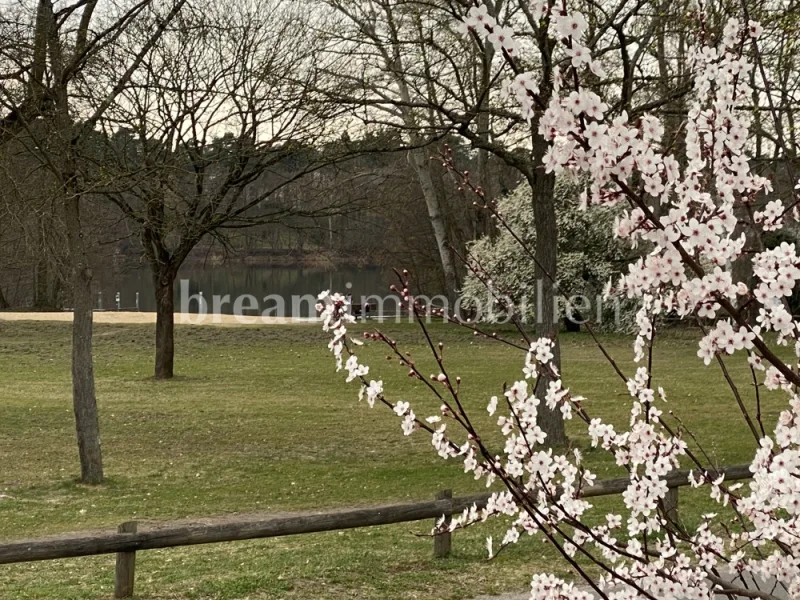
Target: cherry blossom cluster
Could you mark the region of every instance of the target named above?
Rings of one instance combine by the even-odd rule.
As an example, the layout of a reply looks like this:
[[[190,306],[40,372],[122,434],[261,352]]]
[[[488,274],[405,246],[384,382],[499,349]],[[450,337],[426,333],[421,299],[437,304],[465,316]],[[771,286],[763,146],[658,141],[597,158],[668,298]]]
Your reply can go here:
[[[529,72],[518,74],[508,85],[507,95],[515,98],[521,108],[522,115],[526,120],[530,121],[534,118],[536,110],[536,105],[534,99],[539,95],[539,87],[535,77],[535,73]]]
[[[723,586],[730,594],[772,599],[771,591],[750,594],[744,575],[772,579],[791,597],[800,597],[800,399],[797,395],[800,330],[785,304],[800,277],[800,260],[792,243],[772,249],[750,249],[738,215],[751,212],[750,227],[770,232],[782,228],[788,212],[780,200],[772,200],[759,212],[754,204],[773,190],[770,181],[752,171],[747,155],[750,116],[738,107],[754,94],[748,82],[753,68],[742,49],[762,32],[759,23],[729,20],[717,41],[699,35],[690,53],[694,87],[684,128],[685,160],[664,153],[664,126],[654,114],[630,119],[625,111],[615,115],[599,95],[579,83],[586,72],[604,76],[585,39],[587,19],[564,3],[557,7],[535,0],[530,7],[538,22],[547,14],[548,30],[564,60],[555,69],[547,98],[542,96],[534,75],[518,69],[519,44],[483,4],[472,7],[460,26],[462,33],[501,47],[515,74],[507,89],[519,103],[522,114],[550,144],[543,166],[548,172],[583,174],[589,182],[582,199],[586,206],[617,205],[622,209],[611,234],[643,250],[612,289],[640,302],[633,359],[640,364],[652,351],[659,314],[707,322],[697,354],[708,365],[738,352],[746,353],[758,394],[761,387],[788,393],[788,405],[771,434],[748,414],[732,381],[732,390],[759,447],[750,466],[753,478],[749,486],[730,485],[690,450],[681,430],[665,423],[666,390],[653,385],[651,367],[640,365],[632,378],[624,375],[631,418],[621,427],[589,413],[590,400],[572,394],[556,368],[551,338],[534,339],[526,349],[522,377],[486,403],[502,439],[501,447],[490,448],[465,411],[458,384],[446,371],[440,349],[431,346],[441,371],[426,378],[397,351],[398,360],[433,393],[439,406],[436,413],[420,421],[407,400],[390,401],[381,381],[367,380],[370,368],[360,363],[347,336],[347,301],[337,294],[322,293],[319,307],[338,369],[346,369],[348,381],[358,380],[370,406],[383,403],[401,418],[405,435],[424,428],[441,458],[462,460],[465,471],[490,486],[503,483],[483,508],[472,506],[436,528],[456,530],[499,516],[509,523],[499,548],[518,542],[523,534],[544,536],[572,564],[595,594],[611,600],[713,599]],[[583,422],[592,445],[608,453],[630,476],[622,495],[625,510],[598,517],[587,492],[596,481],[579,451],[550,449],[540,418],[542,403],[568,420]],[[738,521],[732,532],[715,513],[704,516],[700,525],[687,532],[664,507],[671,476],[683,460],[695,465],[689,480]],[[532,600],[589,599],[590,593],[552,575],[536,574],[531,581]],[[757,282],[751,287],[734,279],[732,263],[750,259]],[[600,579],[590,578],[573,558],[578,556],[602,565]],[[783,361],[769,345],[776,339],[778,344],[794,344],[794,359]],[[415,305],[406,285],[402,295],[412,312]],[[757,314],[757,326],[743,315],[747,307]],[[734,573],[734,581],[721,579],[720,573]],[[450,434],[455,430],[464,438],[458,443]],[[491,556],[496,548],[490,537],[487,544]]]
[[[559,71],[554,75],[554,92],[539,123],[539,133],[553,143],[544,163],[549,171],[587,172],[592,182],[584,199],[587,204],[627,203],[629,207],[616,223],[615,234],[636,243],[642,239],[654,249],[632,265],[615,288],[643,302],[636,319],[640,329],[635,345],[635,359],[640,360],[652,335],[651,314],[674,312],[681,316],[715,317],[724,305],[728,311],[753,300],[759,303],[758,327],[730,319],[720,319],[701,341],[698,354],[708,365],[715,356],[747,350],[754,370],[765,369],[754,347],[765,331],[777,331],[781,342],[797,336],[797,327],[782,300],[793,292],[798,276],[798,259],[792,244],[754,254],[753,269],[760,281],[753,290],[732,278],[730,264],[742,255],[747,238],[737,230],[736,204],[751,205],[757,195],[771,192],[770,181],[751,172],[745,151],[748,134],[748,116],[734,108],[738,100],[753,93],[746,82],[753,66],[737,51],[746,36],[758,37],[760,26],[752,21],[745,27],[733,19],[726,24],[719,47],[699,46],[692,53],[696,93],[686,126],[687,165],[682,170],[676,158],[662,154],[659,144],[665,131],[657,118],[646,115],[632,124],[624,113],[607,122],[605,103],[579,85],[569,91]],[[771,440],[764,435],[760,454],[751,467],[756,474],[755,495],[740,501],[721,489],[722,480],[710,481],[711,497],[724,503],[733,503],[751,519],[752,531],[727,540],[712,533],[711,525],[702,527],[690,542],[694,559],[685,564],[715,569],[728,543],[780,541],[785,549],[764,560],[746,561],[741,550],[733,554],[739,570],[776,578],[789,589],[800,589],[795,553],[797,521],[780,517],[781,510],[799,504],[795,461],[781,461],[793,469],[773,477]],[[630,432],[626,431],[622,450],[614,448],[621,439],[611,427],[594,418],[588,427],[594,443],[616,452],[618,463],[628,465],[630,439],[645,439],[643,452],[631,466],[637,467],[651,452],[664,462],[647,464],[644,472],[653,480],[633,478],[624,495],[632,520],[655,507],[659,494],[648,494],[648,487],[665,492],[663,477],[686,448],[682,442],[668,448],[676,438],[668,434],[660,439],[653,429],[660,412],[651,413],[653,394],[646,383],[649,374],[641,368],[628,387],[637,400],[633,403]],[[591,64],[591,56],[573,45],[582,33],[581,18],[564,15],[556,23],[557,34],[575,71]],[[787,441],[792,458],[797,452],[796,428],[789,428],[798,418],[798,402],[792,397],[792,410],[784,412],[774,434]],[[753,218],[766,232],[782,228],[785,212],[782,202],[773,200]],[[792,388],[781,364],[766,367],[765,384],[768,389]],[[640,520],[637,525],[655,533],[661,529],[659,521]],[[770,505],[757,496],[760,489],[776,496]],[[674,556],[678,548],[659,547],[659,555]],[[675,597],[657,586],[651,588],[658,597]],[[655,202],[666,208],[658,218],[651,208]],[[779,533],[793,531],[791,543],[785,542]],[[529,116],[529,101],[521,100],[523,115]],[[795,343],[795,353],[800,355],[800,344]],[[634,174],[642,184],[632,184]],[[684,573],[684,582],[694,581]]]
[[[498,24],[496,19],[488,11],[486,5],[480,5],[472,7],[459,25],[460,32],[465,36],[471,33],[474,33],[498,47],[503,49],[509,56],[516,56],[519,52],[520,48],[517,42],[514,38],[514,31],[509,27],[504,27]]]
[[[457,456],[466,452],[466,448],[460,449],[451,442],[446,434],[446,424],[441,424],[435,431],[429,426],[441,422],[441,417],[435,415],[427,418],[425,424],[418,420],[409,402],[400,400],[392,404],[384,397],[383,380],[368,380],[369,367],[361,363],[351,347],[363,345],[363,341],[347,336],[347,325],[356,322],[350,311],[350,301],[341,294],[324,291],[319,294],[316,309],[322,321],[323,331],[331,333],[332,339],[327,345],[334,357],[337,371],[347,370],[346,383],[357,381],[361,384],[358,395],[360,401],[365,399],[369,407],[373,409],[376,403],[382,403],[391,408],[395,415],[401,418],[401,427],[404,435],[408,436],[421,427],[428,429],[432,434],[432,443],[438,454],[444,458]],[[447,408],[443,406],[442,413],[447,414]]]
[[[754,221],[761,224],[764,231],[775,231],[781,229],[784,223],[784,216],[785,210],[780,200],[774,200],[767,203],[764,211],[754,212]]]
[[[723,319],[718,321],[712,331],[700,341],[700,347],[696,355],[704,360],[705,364],[709,365],[716,355],[723,354],[731,355],[738,350],[752,350],[754,337],[761,331],[758,327],[750,328],[733,324],[730,319]]]
[[[754,274],[759,278],[760,282],[753,291],[754,297],[762,304],[766,305],[772,300],[777,300],[790,296],[800,275],[800,258],[798,258],[794,244],[784,242],[777,247],[757,254],[753,261]]]
[[[343,355],[345,338],[347,333],[346,325],[356,321],[348,310],[349,302],[346,297],[337,293],[331,294],[326,291],[319,294],[316,309],[319,314],[323,324],[323,331],[332,333],[332,338],[328,345],[335,358],[337,371],[343,368]],[[348,377],[348,382],[353,380],[360,369],[365,376],[368,372],[368,367],[360,367],[356,361],[348,359],[347,363]]]

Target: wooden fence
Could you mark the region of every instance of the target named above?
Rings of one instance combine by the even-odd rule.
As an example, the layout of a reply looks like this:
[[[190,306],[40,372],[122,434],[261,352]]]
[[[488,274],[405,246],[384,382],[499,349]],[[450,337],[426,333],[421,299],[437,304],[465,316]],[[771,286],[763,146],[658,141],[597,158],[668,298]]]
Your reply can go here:
[[[115,598],[130,598],[133,594],[136,551],[275,537],[435,519],[461,512],[474,504],[481,508],[485,507],[490,493],[454,498],[450,490],[441,491],[432,501],[322,512],[269,515],[246,515],[209,519],[193,522],[167,522],[156,524],[139,523],[132,521],[121,524],[116,532],[83,532],[30,540],[23,540],[0,544],[0,564],[6,564],[116,553]],[[583,497],[616,495],[624,491],[629,483],[629,478],[601,480],[583,490]],[[665,509],[677,515],[678,505],[678,488],[689,485],[689,471],[677,471],[666,477],[670,490],[665,502]],[[752,476],[747,465],[720,468],[713,476],[724,474],[727,481],[748,479]],[[447,556],[451,547],[451,533],[434,536],[434,552],[436,556]]]

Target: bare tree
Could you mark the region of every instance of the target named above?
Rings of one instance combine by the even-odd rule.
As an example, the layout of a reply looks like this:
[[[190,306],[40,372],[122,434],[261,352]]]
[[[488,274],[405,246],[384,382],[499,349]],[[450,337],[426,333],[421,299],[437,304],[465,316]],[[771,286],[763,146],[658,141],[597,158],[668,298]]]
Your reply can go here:
[[[320,202],[315,204],[285,193],[287,187],[318,168],[347,154],[347,149],[334,149],[333,154],[316,149],[337,133],[337,107],[313,102],[309,80],[322,45],[302,20],[298,6],[276,0],[266,9],[263,3],[202,3],[184,12],[158,44],[103,118],[105,154],[99,162],[108,182],[97,190],[118,206],[141,241],[154,284],[157,308],[155,378],[168,379],[174,376],[174,313],[175,283],[180,267],[200,241],[209,236],[225,244],[225,231],[267,223],[280,223],[300,217],[312,218],[337,214],[348,209],[345,203]],[[138,46],[137,35],[130,35],[129,43]],[[119,67],[112,63],[108,67],[113,74]]]
[[[424,34],[420,7],[411,4],[377,0],[354,2],[343,0],[325,0],[325,4],[336,12],[325,25],[326,32],[337,40],[332,52],[339,56],[339,60],[325,66],[336,87],[330,91],[333,101],[360,108],[368,106],[372,110],[354,113],[367,125],[392,126],[401,131],[409,146],[408,157],[420,186],[432,232],[438,249],[446,291],[452,307],[458,290],[459,273],[452,232],[452,218],[447,216],[447,202],[442,169],[433,158],[437,151],[433,145],[446,131],[437,112],[428,105],[437,104],[436,90],[416,76],[419,69],[427,71],[427,77],[436,77],[442,68],[427,63],[425,54],[418,42],[418,34]]]
[[[34,141],[29,147],[30,153],[50,172],[60,191],[69,257],[69,275],[73,304],[72,377],[73,383],[73,401],[81,469],[81,480],[86,483],[100,483],[103,479],[102,458],[92,356],[92,276],[80,211],[92,183],[86,179],[84,159],[86,139],[133,75],[186,0],[176,0],[132,58],[131,62],[103,87],[98,90],[90,72],[92,61],[111,49],[126,29],[152,9],[150,0],[144,0],[128,6],[104,6],[104,15],[97,15],[98,0],[82,0],[55,8],[52,0],[38,0],[27,37],[33,40],[32,48],[24,47],[13,56],[17,70],[10,69],[4,78],[9,85],[3,88],[3,100],[8,108],[1,139],[9,140],[23,132]],[[93,89],[95,102],[87,101],[86,89]],[[33,127],[36,119],[46,124],[42,129]]]

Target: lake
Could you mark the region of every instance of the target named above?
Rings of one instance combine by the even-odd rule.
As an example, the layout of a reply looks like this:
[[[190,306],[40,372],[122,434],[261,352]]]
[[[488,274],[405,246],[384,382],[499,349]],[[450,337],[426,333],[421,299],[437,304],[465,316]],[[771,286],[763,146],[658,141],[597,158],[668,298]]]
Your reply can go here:
[[[234,314],[234,300],[245,295],[254,297],[243,301],[246,307],[257,301],[258,311],[250,310],[244,314],[259,314],[262,309],[276,307],[281,297],[285,306],[285,316],[300,317],[313,316],[312,302],[306,301],[298,302],[299,298],[306,295],[316,296],[325,289],[352,294],[356,303],[361,296],[374,295],[385,296],[388,292],[390,272],[380,268],[346,268],[333,271],[317,268],[263,267],[236,264],[224,265],[188,266],[181,269],[176,287],[176,311],[181,310],[181,299],[191,298],[188,312],[197,312],[199,307],[198,298],[200,291],[211,312]],[[120,293],[120,310],[137,310],[137,292],[138,296],[138,310],[146,312],[156,311],[151,272],[147,269],[136,269],[121,273],[96,273],[96,282],[101,290],[96,297],[97,308],[116,310],[116,294]],[[230,296],[229,302],[223,304],[222,299],[226,295]],[[218,297],[217,310],[214,310],[214,296]],[[268,296],[273,296],[267,301],[263,300]]]

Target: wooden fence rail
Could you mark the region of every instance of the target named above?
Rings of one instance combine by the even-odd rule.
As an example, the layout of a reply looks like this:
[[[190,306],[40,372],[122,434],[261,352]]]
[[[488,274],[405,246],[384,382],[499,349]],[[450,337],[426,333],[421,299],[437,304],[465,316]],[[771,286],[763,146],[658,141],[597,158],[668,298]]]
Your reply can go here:
[[[115,592],[117,598],[132,597],[136,551],[144,550],[284,536],[434,519],[460,512],[474,504],[483,509],[491,494],[487,493],[465,497],[453,498],[449,489],[438,493],[435,500],[410,504],[400,504],[312,513],[299,513],[276,515],[245,515],[188,522],[169,522],[153,525],[142,522],[129,522],[122,524],[116,532],[84,532],[0,544],[0,564],[5,564],[117,553]],[[629,482],[628,478],[602,480],[584,490],[583,497],[616,495],[625,490]],[[678,471],[666,477],[668,486],[672,491],[668,500],[668,510],[677,512],[677,488],[689,485],[689,471]],[[720,468],[714,475],[724,474],[727,481],[747,479],[752,476],[747,465]],[[451,546],[450,533],[434,536],[434,548],[436,556],[447,556]]]

